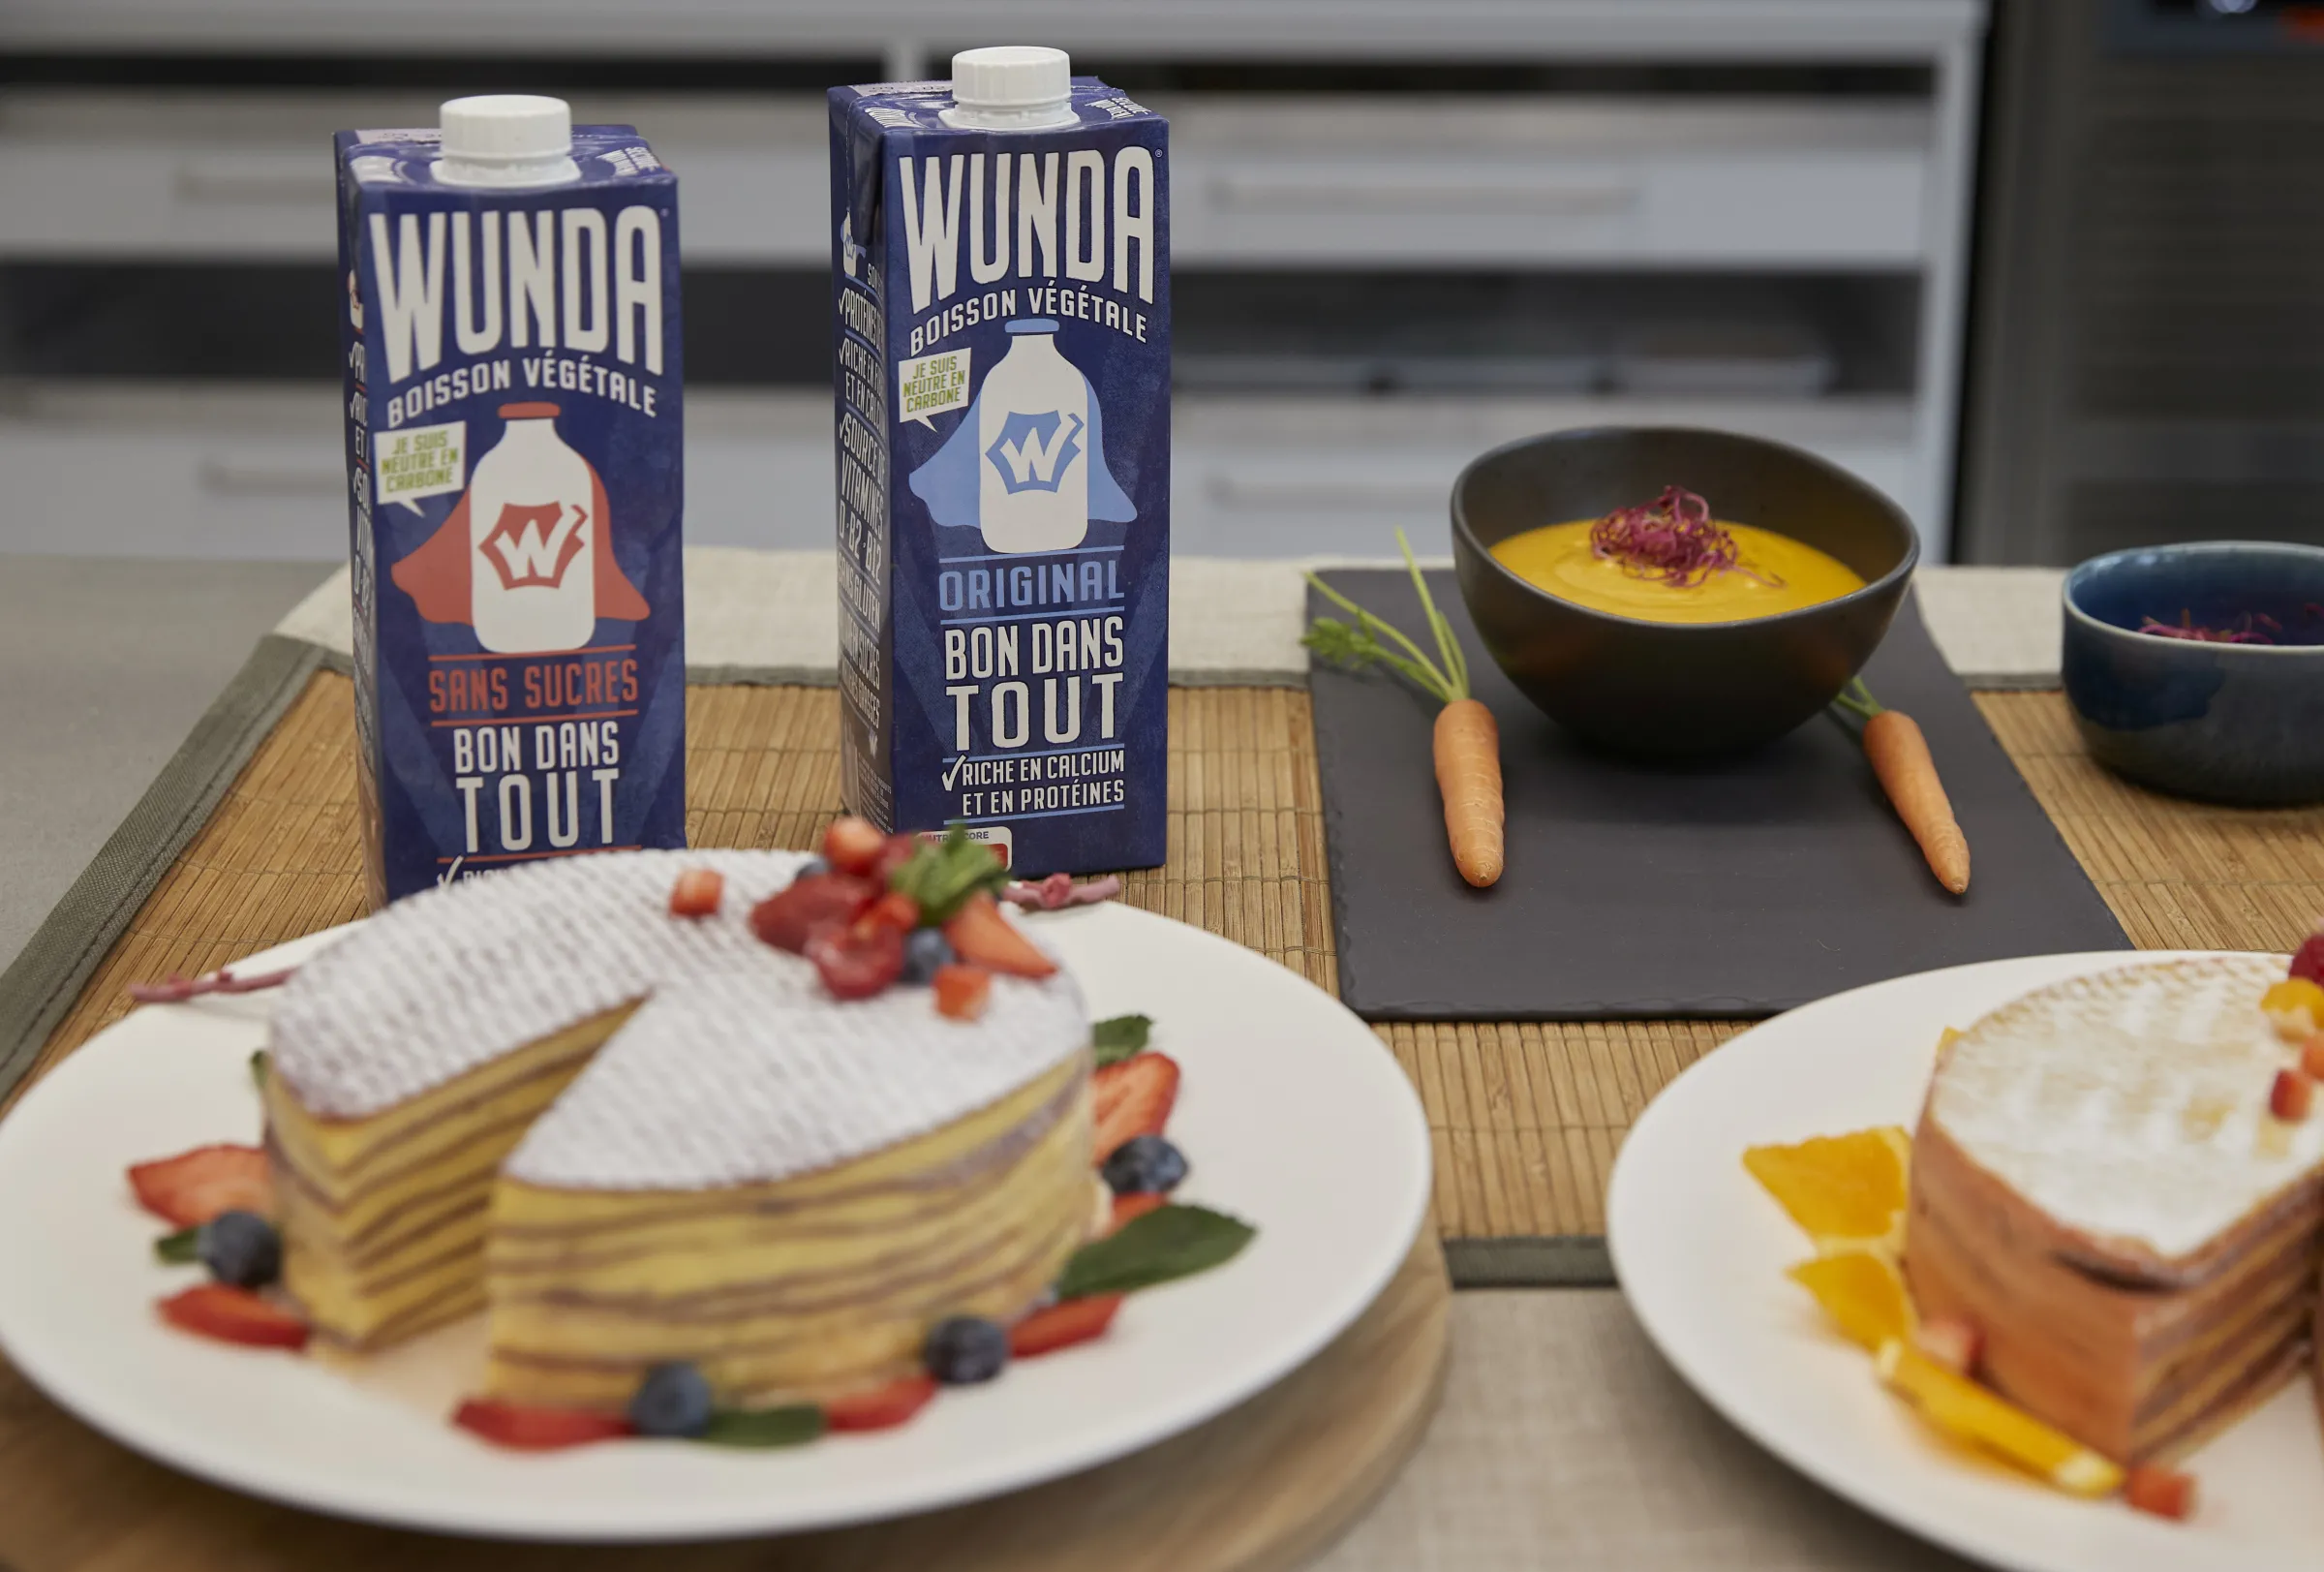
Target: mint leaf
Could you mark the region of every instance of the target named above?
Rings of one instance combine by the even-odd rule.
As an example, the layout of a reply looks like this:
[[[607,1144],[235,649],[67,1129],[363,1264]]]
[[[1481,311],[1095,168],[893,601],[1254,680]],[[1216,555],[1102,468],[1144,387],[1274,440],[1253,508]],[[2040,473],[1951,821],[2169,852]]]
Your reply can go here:
[[[1132,1013],[1100,1020],[1092,1025],[1092,1038],[1095,1062],[1099,1065],[1112,1063],[1141,1052],[1147,1046],[1152,1023],[1150,1016]]]
[[[996,891],[1008,882],[1008,874],[988,846],[969,840],[964,827],[955,824],[939,843],[923,842],[908,860],[890,875],[890,887],[912,898],[920,908],[923,924],[937,925],[949,919],[978,891]]]
[[[262,1092],[266,1084],[268,1072],[268,1057],[264,1049],[254,1050],[250,1057],[249,1067],[254,1084]]]
[[[803,1403],[759,1410],[723,1410],[715,1412],[699,1439],[712,1444],[740,1448],[775,1448],[802,1444],[820,1438],[827,1427],[824,1410],[817,1404]]]
[[[1196,1205],[1167,1205],[1138,1218],[1111,1236],[1083,1247],[1068,1262],[1055,1288],[1060,1299],[1127,1292],[1194,1275],[1230,1260],[1254,1237],[1257,1229],[1242,1220]]]
[[[161,1237],[154,1242],[154,1252],[157,1260],[166,1264],[190,1264],[199,1261],[199,1226],[191,1226]]]

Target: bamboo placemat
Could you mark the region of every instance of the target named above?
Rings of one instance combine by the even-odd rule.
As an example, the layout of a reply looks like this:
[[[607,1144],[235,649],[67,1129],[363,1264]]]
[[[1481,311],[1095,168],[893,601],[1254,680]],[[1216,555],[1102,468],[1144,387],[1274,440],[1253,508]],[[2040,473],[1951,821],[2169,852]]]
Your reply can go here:
[[[1394,1025],[1378,1029],[1426,1105],[1438,1173],[1434,1214],[1456,1281],[1470,1284],[1609,1281],[1602,1241],[1605,1183],[1622,1135],[1646,1103],[1681,1070],[1748,1022]],[[316,671],[109,950],[39,1053],[34,1076],[125,1011],[129,982],[209,970],[283,940],[360,915],[350,684],[343,675]],[[2260,812],[2205,807],[2148,794],[2099,771],[2084,755],[2059,694],[1981,694],[1979,705],[2133,940],[2143,947],[2288,949],[2324,911],[2324,810]],[[1171,691],[1169,859],[1163,868],[1130,875],[1123,899],[1247,943],[1328,990],[1335,981],[1308,697],[1298,690],[1211,688]],[[834,689],[719,686],[688,691],[689,837],[698,846],[808,847],[839,807]]]

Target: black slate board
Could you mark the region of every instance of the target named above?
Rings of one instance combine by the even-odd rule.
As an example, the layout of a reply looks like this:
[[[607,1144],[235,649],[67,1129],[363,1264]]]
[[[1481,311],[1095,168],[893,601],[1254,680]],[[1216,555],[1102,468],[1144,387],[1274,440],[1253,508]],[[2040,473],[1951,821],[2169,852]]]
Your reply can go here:
[[[1434,705],[1399,679],[1315,663],[1312,682],[1341,997],[1366,1020],[1497,1020],[1767,1015],[1854,986],[1933,968],[2034,953],[2128,948],[2125,935],[1927,635],[1911,595],[1863,676],[1882,702],[1911,714],[1924,729],[1972,852],[1972,888],[1961,899],[1943,893],[1885,800],[1851,731],[1826,716],[1749,757],[1693,770],[1627,763],[1588,753],[1526,702],[1483,652],[1449,571],[1429,575],[1430,591],[1466,644],[1475,693],[1500,724],[1508,814],[1506,873],[1490,891],[1466,887],[1449,860],[1430,748]],[[1409,632],[1425,628],[1409,579],[1399,571],[1364,570],[1327,574],[1333,587]],[[1310,614],[1337,614],[1311,590]]]

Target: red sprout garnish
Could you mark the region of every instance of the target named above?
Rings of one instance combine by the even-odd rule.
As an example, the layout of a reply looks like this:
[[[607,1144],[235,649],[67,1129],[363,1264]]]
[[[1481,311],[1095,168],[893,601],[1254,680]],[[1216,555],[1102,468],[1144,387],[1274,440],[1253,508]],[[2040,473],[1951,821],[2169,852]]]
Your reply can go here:
[[[1037,882],[1021,880],[1010,882],[1002,892],[1002,898],[1025,909],[1055,910],[1071,906],[1098,903],[1117,895],[1123,886],[1119,876],[1110,875],[1077,884],[1068,874],[1059,871]]]
[[[2235,626],[2212,627],[2193,624],[2190,612],[2183,609],[2181,620],[2176,624],[2163,622],[2151,616],[2144,618],[2137,632],[2155,636],[2201,642],[2251,645],[2274,645],[2283,629],[2278,620],[2263,613],[2246,613]]]
[[[289,980],[295,969],[289,968],[278,971],[238,976],[225,969],[197,978],[189,978],[174,973],[162,983],[130,985],[127,991],[131,1000],[138,1003],[180,1002],[207,995],[231,995],[255,992],[280,986]]]
[[[1721,572],[1736,572],[1773,588],[1781,583],[1741,566],[1733,535],[1714,520],[1705,498],[1670,484],[1649,505],[1618,509],[1594,523],[1590,533],[1591,550],[1598,559],[1618,563],[1629,577],[1660,578],[1673,588],[1691,588]]]

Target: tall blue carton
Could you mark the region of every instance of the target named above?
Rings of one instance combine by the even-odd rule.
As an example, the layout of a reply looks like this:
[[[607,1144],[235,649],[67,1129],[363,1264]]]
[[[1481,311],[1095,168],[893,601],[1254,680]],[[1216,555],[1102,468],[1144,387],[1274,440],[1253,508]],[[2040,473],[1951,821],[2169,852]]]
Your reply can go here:
[[[1155,865],[1165,857],[1170,460],[1168,127],[1161,117],[1091,77],[1073,78],[1059,50],[974,49],[955,58],[954,80],[836,88],[831,94],[842,790],[847,806],[890,830],[930,831],[960,822],[1026,877]]]
[[[359,786],[369,893],[375,906],[432,885],[539,858],[685,843],[681,326],[676,179],[629,126],[573,126],[559,100],[498,96],[451,102],[441,130],[352,130],[336,136]]]

